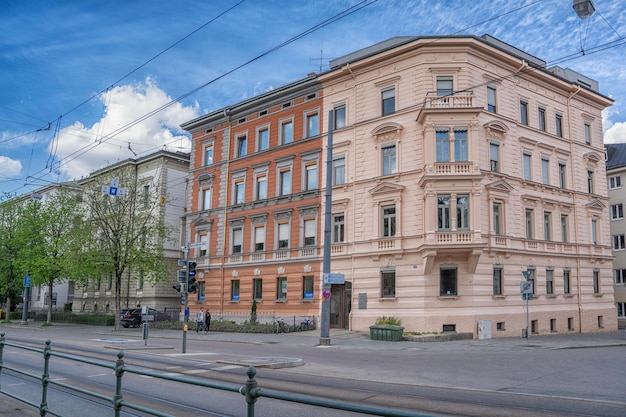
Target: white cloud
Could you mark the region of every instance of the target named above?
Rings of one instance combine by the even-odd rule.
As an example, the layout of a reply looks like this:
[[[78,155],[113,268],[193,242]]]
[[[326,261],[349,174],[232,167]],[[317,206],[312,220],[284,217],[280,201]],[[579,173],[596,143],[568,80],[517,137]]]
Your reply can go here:
[[[609,128],[605,131],[604,136],[604,143],[608,144],[617,143],[626,143],[626,122],[616,122]]]
[[[116,87],[100,97],[104,107],[104,116],[91,126],[85,126],[78,121],[60,131],[58,143],[52,142],[48,149],[61,163],[60,171],[69,177],[77,179],[86,176],[91,172],[124,159],[150,154],[164,148],[171,151],[190,151],[190,142],[188,136],[180,129],[179,125],[198,116],[198,105],[184,106],[177,102],[147,118],[145,117],[173,100],[149,78],[144,83],[133,85],[124,85]]]
[[[13,160],[8,157],[4,156],[0,156],[0,178],[7,178],[17,176],[21,172],[22,166],[21,162],[18,160]]]

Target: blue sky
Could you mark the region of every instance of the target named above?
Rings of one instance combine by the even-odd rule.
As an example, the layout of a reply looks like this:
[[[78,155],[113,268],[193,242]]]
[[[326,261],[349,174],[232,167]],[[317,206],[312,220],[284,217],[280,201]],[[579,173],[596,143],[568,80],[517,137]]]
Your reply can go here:
[[[314,71],[329,69],[327,61],[395,36],[481,35],[487,33],[555,65],[572,68],[600,82],[600,92],[616,101],[604,114],[605,142],[626,142],[626,15],[623,0],[594,0],[596,14],[581,21],[572,8],[572,0],[354,0],[198,0],[67,1],[55,0],[2,0],[0,22],[3,34],[0,40],[0,191],[22,194],[51,182],[82,178],[96,169],[132,156],[150,153],[162,148],[189,151],[189,140],[178,125],[193,118],[301,78]],[[289,43],[294,38],[321,25],[336,16],[343,16]]]

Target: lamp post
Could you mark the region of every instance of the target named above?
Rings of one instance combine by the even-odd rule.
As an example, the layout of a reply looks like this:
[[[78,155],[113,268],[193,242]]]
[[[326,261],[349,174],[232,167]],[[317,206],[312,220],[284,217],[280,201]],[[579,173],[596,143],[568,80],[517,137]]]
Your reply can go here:
[[[327,148],[326,173],[325,213],[323,259],[322,298],[320,333],[320,345],[325,346],[330,345],[330,337],[329,333],[330,321],[330,296],[331,284],[327,282],[326,277],[330,272],[331,242],[331,227],[332,205],[332,134],[334,122],[334,110],[330,110],[328,114],[328,143]]]

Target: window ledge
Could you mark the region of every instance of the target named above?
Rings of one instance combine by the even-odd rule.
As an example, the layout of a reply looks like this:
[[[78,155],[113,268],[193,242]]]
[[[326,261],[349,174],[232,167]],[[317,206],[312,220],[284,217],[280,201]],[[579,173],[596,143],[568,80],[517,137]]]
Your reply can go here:
[[[274,303],[287,303],[287,300],[285,299],[276,299],[275,298]]]
[[[593,296],[596,297],[603,297],[604,294],[602,293],[594,293]]]
[[[546,298],[552,299],[557,298],[558,295],[556,294],[546,294]]]
[[[300,302],[303,303],[313,303],[314,301],[314,299],[301,299]]]
[[[239,304],[239,300],[230,300],[226,303],[231,304]]]
[[[441,295],[438,297],[440,300],[451,299],[458,299],[458,295],[454,295],[450,294],[451,295]]]
[[[397,298],[395,297],[379,297],[379,302],[384,302],[397,301]]]
[[[573,298],[574,296],[574,294],[569,294],[570,293],[566,294],[563,294],[563,297],[566,298]]]
[[[495,294],[491,296],[493,297],[491,298],[496,299],[506,299],[506,295],[499,294]]]

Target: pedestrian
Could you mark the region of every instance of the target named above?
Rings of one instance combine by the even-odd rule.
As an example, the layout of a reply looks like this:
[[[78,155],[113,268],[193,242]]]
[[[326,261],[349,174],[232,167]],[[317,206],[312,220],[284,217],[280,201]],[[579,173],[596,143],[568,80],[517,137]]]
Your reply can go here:
[[[211,315],[208,308],[205,314],[205,332],[209,332],[210,328],[211,319]]]
[[[197,319],[197,323],[196,332],[197,333],[203,328],[204,324],[204,313],[202,307],[197,314],[196,321]]]

